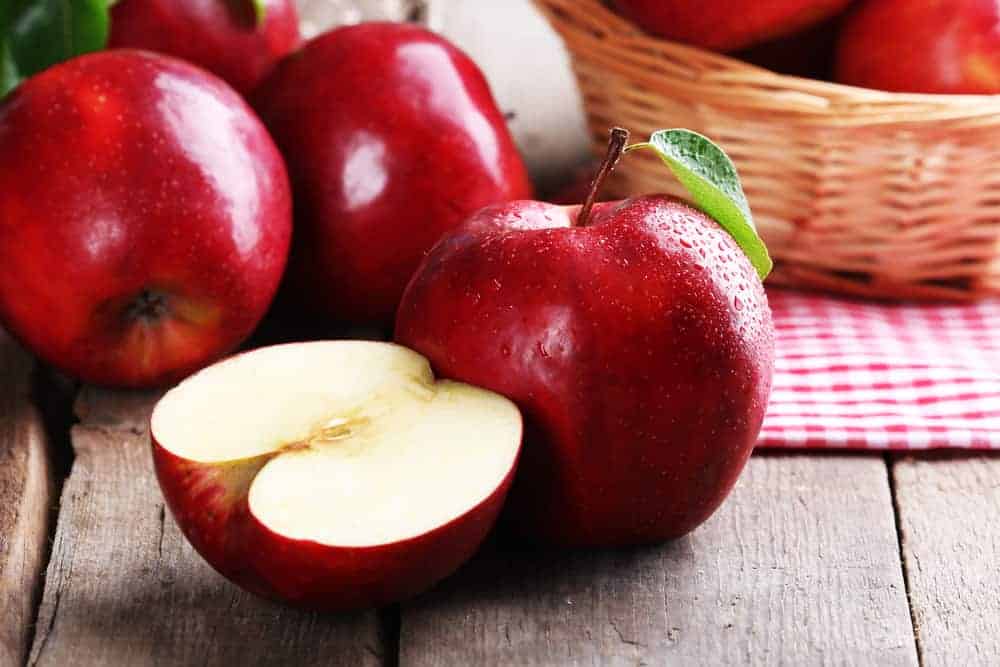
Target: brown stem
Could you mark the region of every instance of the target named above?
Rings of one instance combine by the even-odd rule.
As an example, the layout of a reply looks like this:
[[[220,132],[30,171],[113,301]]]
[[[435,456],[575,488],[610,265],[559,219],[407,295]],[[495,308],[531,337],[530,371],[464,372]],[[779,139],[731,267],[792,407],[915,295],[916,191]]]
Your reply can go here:
[[[629,131],[620,127],[613,127],[611,131],[607,154],[599,170],[592,183],[591,188],[573,226],[582,227],[587,225],[591,212],[603,183],[613,170],[620,159],[629,140]]]

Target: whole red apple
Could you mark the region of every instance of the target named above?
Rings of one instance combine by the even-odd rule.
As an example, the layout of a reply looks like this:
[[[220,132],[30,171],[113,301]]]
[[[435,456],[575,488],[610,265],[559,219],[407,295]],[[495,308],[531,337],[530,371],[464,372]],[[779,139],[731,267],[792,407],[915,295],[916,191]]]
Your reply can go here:
[[[773,354],[772,322],[764,290],[751,262],[731,236],[703,212],[665,196],[645,196],[620,202],[596,204],[591,211],[526,200],[488,207],[436,244],[416,273],[403,298],[397,318],[396,340],[426,355],[439,375],[486,387],[511,398],[523,410],[526,432],[520,467],[505,512],[517,531],[542,541],[571,546],[608,546],[654,542],[683,535],[705,520],[729,493],[754,445],[769,397]]]
[[[908,0],[867,0],[848,16],[837,47],[836,77],[841,83],[895,92],[928,93],[982,94],[1000,93],[1000,5],[994,0],[930,0],[919,2]]]
[[[165,499],[185,536],[217,571],[253,592],[311,608],[339,610],[384,606],[419,593],[458,568],[478,547],[496,520],[511,482],[521,442],[521,419],[516,407],[503,396],[451,381],[436,381],[425,358],[398,345],[361,341],[327,341],[274,346],[231,357],[192,376],[165,395],[152,413],[150,430],[156,471]]]
[[[293,0],[262,0],[260,10],[255,9],[256,0],[121,0],[112,7],[112,22],[109,43],[110,48],[131,48],[151,50],[185,59],[218,75],[243,94],[249,93],[280,59],[299,45],[300,37],[297,11]]]
[[[0,107],[0,267],[0,321],[31,350],[50,363],[85,381],[108,385],[147,386],[175,380],[229,352],[251,332],[269,305],[285,265],[291,230],[290,189],[281,157],[262,124],[235,91],[213,76],[187,63],[151,53],[121,50],[88,55],[57,65],[23,83]]]
[[[670,39],[723,52],[745,48],[754,44],[791,34],[827,19],[846,8],[852,0],[702,0],[696,3],[689,0],[612,0],[620,11],[648,32]]]
[[[471,60],[444,39],[419,27],[401,24],[371,23],[334,30],[308,43],[300,52],[281,63],[255,94],[254,101],[287,160],[295,194],[296,229],[289,269],[289,293],[309,309],[333,320],[361,324],[390,324],[404,288],[424,254],[442,235],[485,205],[532,196],[525,168],[483,76]]]

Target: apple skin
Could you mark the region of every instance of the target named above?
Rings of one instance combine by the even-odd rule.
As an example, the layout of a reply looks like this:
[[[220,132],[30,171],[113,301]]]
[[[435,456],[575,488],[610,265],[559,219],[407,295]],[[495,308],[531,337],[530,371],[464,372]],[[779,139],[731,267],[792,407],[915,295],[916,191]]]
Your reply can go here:
[[[225,355],[251,333],[272,300],[285,266],[291,233],[290,188],[282,160],[265,129],[239,95],[219,79],[185,62],[150,53],[121,50],[91,54],[57,65],[23,83],[0,107],[0,267],[0,320],[12,334],[44,360],[81,380],[101,385],[150,386],[172,382]]]
[[[109,47],[143,49],[167,54],[186,60],[215,73],[243,94],[249,93],[281,58],[298,47],[300,40],[298,14],[293,0],[265,0],[265,20],[258,27],[252,0],[121,0],[113,6]]]
[[[437,35],[415,26],[387,23],[371,23],[337,29],[320,36],[278,66],[254,95],[254,102],[287,160],[295,194],[296,222],[287,293],[303,307],[332,321],[363,325],[391,325],[401,294],[424,254],[439,238],[484,205],[533,196],[526,170],[481,71],[466,55]]]
[[[704,0],[697,2],[686,0],[613,0],[613,4],[627,17],[652,34],[704,48],[725,52],[745,48],[761,42],[792,34],[822,21],[842,11],[850,4],[851,0]]]
[[[1000,5],[992,0],[928,0],[921,2],[906,0],[867,0],[847,17],[837,48],[836,79],[842,83],[893,92],[972,94],[1000,94]]]
[[[431,531],[407,540],[367,547],[330,546],[312,541],[289,538],[273,531],[253,516],[247,500],[251,481],[269,457],[263,456],[243,461],[242,465],[210,464],[189,461],[166,450],[152,438],[153,459],[158,480],[167,504],[183,533],[204,559],[222,575],[255,594],[314,610],[338,612],[385,606],[416,596],[454,572],[474,554],[496,522],[513,479],[517,461],[494,492],[466,513]]]
[[[586,227],[569,227],[579,210],[535,202],[518,202],[487,208],[435,246],[409,284],[397,317],[396,340],[428,357],[437,375],[475,384],[507,396],[520,407],[525,419],[525,437],[518,472],[505,511],[506,521],[519,535],[562,546],[616,546],[657,542],[684,535],[709,517],[730,491],[754,446],[768,401],[773,363],[773,330],[765,293],[752,265],[732,238],[707,216],[665,196],[647,196],[616,203],[597,204]]]

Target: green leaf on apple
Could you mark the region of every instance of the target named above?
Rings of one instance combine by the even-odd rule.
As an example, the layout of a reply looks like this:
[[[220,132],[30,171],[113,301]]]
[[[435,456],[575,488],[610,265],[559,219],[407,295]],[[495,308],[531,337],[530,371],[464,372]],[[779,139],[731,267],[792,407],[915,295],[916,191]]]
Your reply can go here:
[[[718,222],[736,241],[746,254],[762,280],[770,273],[773,263],[763,242],[757,232],[750,209],[735,166],[732,161],[720,147],[704,136],[686,129],[669,129],[655,132],[648,142],[631,145],[626,151],[648,148],[654,150],[690,194],[695,205]]]
[[[264,24],[266,17],[267,10],[266,5],[266,0],[252,0],[257,26],[260,26]]]
[[[24,79],[50,66],[78,55],[102,49],[106,46],[110,22],[109,13],[112,2],[108,0],[4,0],[0,9],[0,97],[4,96]]]

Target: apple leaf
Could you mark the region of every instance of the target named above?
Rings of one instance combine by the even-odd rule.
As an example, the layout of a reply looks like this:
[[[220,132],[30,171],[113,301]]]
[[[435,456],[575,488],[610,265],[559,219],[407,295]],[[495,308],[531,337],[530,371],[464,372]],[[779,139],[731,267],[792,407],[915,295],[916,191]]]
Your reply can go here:
[[[648,148],[654,150],[690,194],[695,205],[718,222],[736,241],[746,254],[762,280],[770,273],[773,263],[763,242],[757,232],[750,209],[734,164],[720,147],[704,136],[686,129],[669,129],[655,132],[648,142],[631,145],[626,151]]]
[[[256,23],[258,27],[264,24],[266,17],[267,10],[266,5],[266,0],[252,0],[253,7],[255,12]]]
[[[0,9],[0,97],[4,96],[24,79],[50,66],[78,55],[102,49],[106,46],[110,22],[109,11],[112,1],[108,0],[4,0]]]

